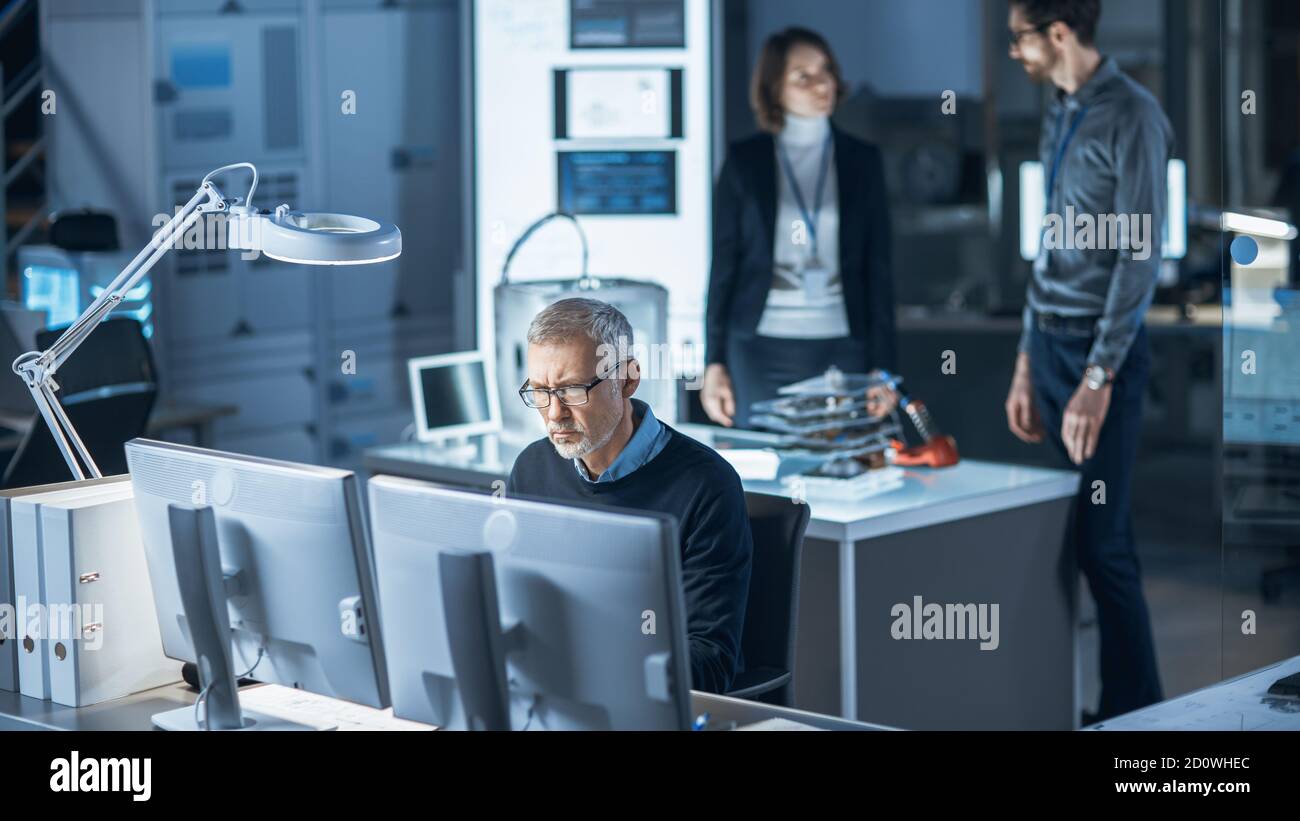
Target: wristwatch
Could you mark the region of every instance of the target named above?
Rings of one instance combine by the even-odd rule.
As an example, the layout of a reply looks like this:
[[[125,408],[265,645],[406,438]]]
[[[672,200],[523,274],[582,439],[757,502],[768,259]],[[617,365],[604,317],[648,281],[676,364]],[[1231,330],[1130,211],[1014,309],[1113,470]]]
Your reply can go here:
[[[1088,365],[1085,371],[1085,378],[1087,386],[1093,390],[1099,390],[1114,380],[1114,373],[1110,370],[1098,364]]]

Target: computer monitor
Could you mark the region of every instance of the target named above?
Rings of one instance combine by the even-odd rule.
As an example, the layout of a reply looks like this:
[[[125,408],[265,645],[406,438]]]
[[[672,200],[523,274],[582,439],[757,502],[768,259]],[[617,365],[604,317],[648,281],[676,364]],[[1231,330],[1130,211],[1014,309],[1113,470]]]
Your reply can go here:
[[[376,616],[378,608],[358,480],[352,472],[136,438],[124,445],[166,656],[199,664],[201,678],[212,679],[219,690],[244,673],[259,681],[280,684],[380,708],[389,706],[384,650]],[[227,660],[230,670],[203,668]],[[184,724],[188,710],[172,717]]]
[[[498,432],[501,428],[501,414],[492,359],[478,352],[465,352],[410,359],[408,365],[417,436],[422,441],[443,441],[475,434]]]
[[[384,604],[380,625],[390,646],[403,649],[388,656],[395,716],[453,728],[467,727],[466,699],[484,698],[482,689],[465,689],[485,677],[476,674],[495,663],[488,655],[493,641],[461,641],[474,620],[448,618],[447,591],[462,599],[479,591],[448,587],[444,559],[455,554],[491,555],[499,616],[486,618],[492,635],[500,632],[511,729],[687,729],[689,716],[689,659],[675,520],[665,515],[565,505],[451,490],[413,480],[377,475],[367,483],[379,594]]]
[[[1020,252],[1023,259],[1033,262],[1039,254],[1046,215],[1046,202],[1044,170],[1041,161],[1021,162],[1019,170],[1020,222]],[[1162,259],[1183,259],[1187,252],[1187,202],[1186,163],[1180,159],[1170,159],[1167,166],[1166,195],[1167,199],[1164,223],[1162,227]],[[1064,226],[1074,236],[1075,226]]]

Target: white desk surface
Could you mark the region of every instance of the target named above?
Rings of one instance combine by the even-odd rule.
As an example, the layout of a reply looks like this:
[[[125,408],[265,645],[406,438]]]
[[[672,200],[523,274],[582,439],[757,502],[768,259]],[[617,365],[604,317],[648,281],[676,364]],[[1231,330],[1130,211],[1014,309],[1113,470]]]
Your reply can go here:
[[[839,541],[855,541],[1074,496],[1079,480],[1076,472],[967,460],[942,469],[906,468],[902,487],[859,500],[849,501],[822,498],[811,488],[804,495],[812,511],[808,536]],[[479,438],[481,454],[472,458],[448,457],[440,446],[423,443],[408,443],[372,449],[366,453],[373,461],[415,462],[482,474],[507,475],[521,447],[492,436]],[[776,441],[775,435],[750,431],[737,431],[706,425],[683,424],[674,426],[679,431],[713,447],[764,447]],[[743,481],[746,491],[791,497],[791,492],[777,481]],[[779,477],[802,470],[814,463],[783,462]]]
[[[1091,730],[1132,730],[1136,731],[1185,730],[1228,731],[1256,730],[1269,731],[1300,731],[1300,699],[1268,695],[1268,688],[1279,679],[1300,672],[1300,655],[1269,666],[1085,728]]]
[[[179,683],[159,687],[112,701],[81,708],[66,707],[0,690],[0,732],[13,729],[85,731],[152,731],[151,717],[155,713],[192,705],[198,695],[185,685]],[[895,728],[696,691],[691,691],[691,716],[709,713],[713,728],[722,729],[733,724],[738,727],[775,719],[805,724],[822,730],[887,731]],[[341,729],[372,729],[381,725],[386,729],[425,729],[429,726],[391,718],[391,710],[382,711],[302,693],[298,695],[304,715],[285,715],[312,725],[311,704],[335,702],[325,713]],[[252,690],[259,689],[255,686],[240,689],[241,700]]]

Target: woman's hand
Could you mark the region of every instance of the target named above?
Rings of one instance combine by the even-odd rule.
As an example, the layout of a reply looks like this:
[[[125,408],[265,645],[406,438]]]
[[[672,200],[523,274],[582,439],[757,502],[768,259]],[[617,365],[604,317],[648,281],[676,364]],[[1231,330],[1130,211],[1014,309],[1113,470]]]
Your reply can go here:
[[[899,395],[895,389],[885,385],[876,385],[867,389],[867,410],[870,415],[876,417],[882,417],[892,413],[899,403]]]
[[[735,414],[735,400],[733,386],[725,366],[719,363],[707,365],[701,390],[701,401],[704,411],[711,420],[726,427],[733,427]]]

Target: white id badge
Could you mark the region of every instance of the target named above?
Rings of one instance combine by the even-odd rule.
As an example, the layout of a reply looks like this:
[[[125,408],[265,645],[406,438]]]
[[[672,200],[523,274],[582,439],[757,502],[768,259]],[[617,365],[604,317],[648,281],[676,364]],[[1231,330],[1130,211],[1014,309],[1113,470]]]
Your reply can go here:
[[[803,287],[806,299],[810,302],[822,301],[826,298],[830,279],[830,271],[819,263],[814,261],[809,263],[802,272]]]

